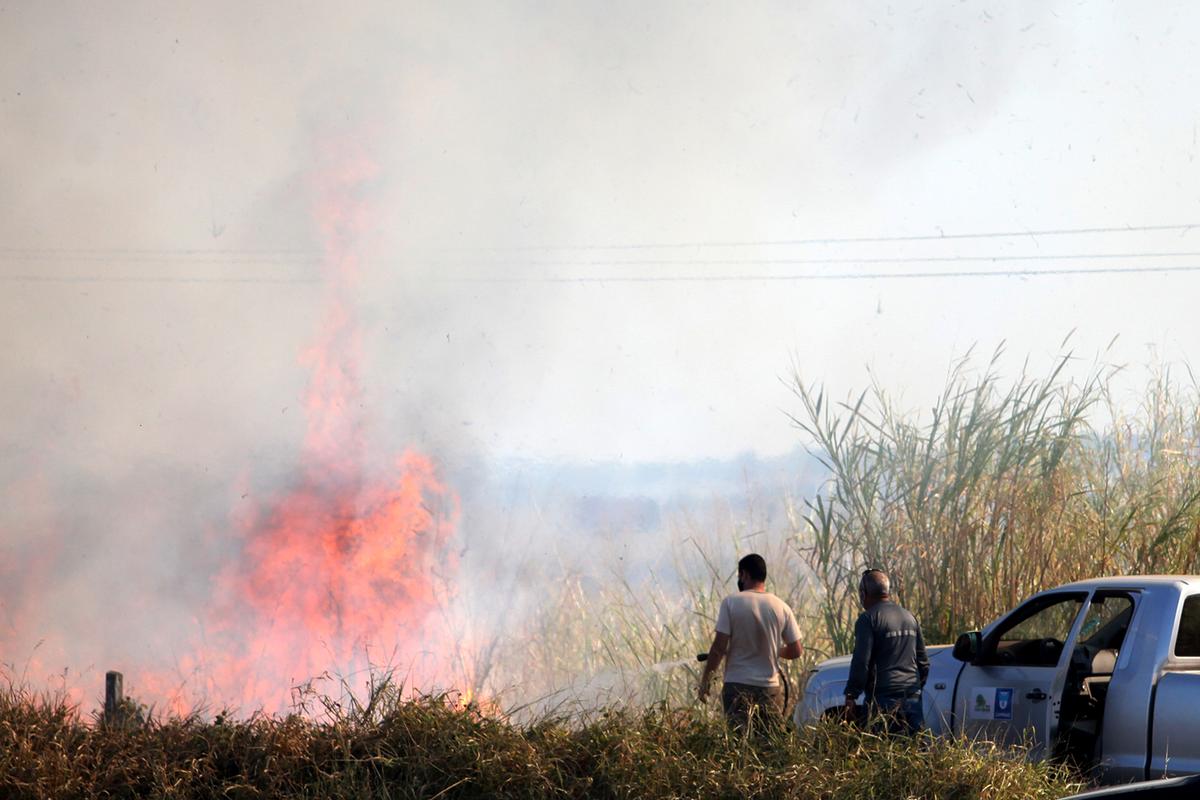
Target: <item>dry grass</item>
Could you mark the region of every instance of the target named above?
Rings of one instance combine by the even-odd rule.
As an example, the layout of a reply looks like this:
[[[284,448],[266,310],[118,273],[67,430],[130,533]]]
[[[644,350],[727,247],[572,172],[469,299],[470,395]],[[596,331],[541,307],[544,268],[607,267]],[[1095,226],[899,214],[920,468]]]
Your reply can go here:
[[[609,710],[583,722],[548,718],[519,726],[458,706],[445,696],[406,701],[384,681],[367,707],[342,708],[328,702],[319,717],[257,717],[241,721],[206,722],[197,717],[146,721],[118,726],[85,723],[63,700],[11,688],[0,696],[0,797],[13,798],[231,797],[236,798],[670,798],[719,797],[742,798],[1055,798],[1078,788],[1065,773],[986,747],[946,741],[885,739],[834,725],[753,743],[731,735],[720,720],[700,709]]]

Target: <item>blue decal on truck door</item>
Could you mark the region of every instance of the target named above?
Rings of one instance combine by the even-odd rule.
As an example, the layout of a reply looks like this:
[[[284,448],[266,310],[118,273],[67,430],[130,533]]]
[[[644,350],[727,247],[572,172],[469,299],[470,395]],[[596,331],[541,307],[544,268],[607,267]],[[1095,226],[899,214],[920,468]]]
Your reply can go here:
[[[994,712],[994,719],[999,720],[1011,720],[1013,715],[1013,688],[997,688],[995,693]]]

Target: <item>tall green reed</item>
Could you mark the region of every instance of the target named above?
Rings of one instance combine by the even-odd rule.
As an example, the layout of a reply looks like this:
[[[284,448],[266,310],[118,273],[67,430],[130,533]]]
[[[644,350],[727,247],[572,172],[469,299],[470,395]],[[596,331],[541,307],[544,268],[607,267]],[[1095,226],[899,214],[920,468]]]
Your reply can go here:
[[[876,566],[891,573],[904,603],[918,616],[932,641],[947,641],[962,630],[982,625],[1031,593],[1059,583],[1107,573],[1194,572],[1200,569],[1200,409],[1195,385],[1173,383],[1168,369],[1155,369],[1140,405],[1124,414],[1110,387],[1117,368],[1099,364],[1078,381],[1062,377],[1072,356],[1064,354],[1045,377],[1023,371],[1007,383],[999,377],[999,350],[981,372],[971,372],[969,357],[952,366],[944,388],[927,414],[904,413],[887,390],[875,383],[851,402],[833,403],[822,389],[810,387],[796,374],[792,386],[801,408],[791,419],[812,441],[812,452],[829,470],[829,481],[819,493],[796,504],[793,534],[817,585],[826,636],[836,650],[848,649],[857,612],[856,581],[859,570]]]

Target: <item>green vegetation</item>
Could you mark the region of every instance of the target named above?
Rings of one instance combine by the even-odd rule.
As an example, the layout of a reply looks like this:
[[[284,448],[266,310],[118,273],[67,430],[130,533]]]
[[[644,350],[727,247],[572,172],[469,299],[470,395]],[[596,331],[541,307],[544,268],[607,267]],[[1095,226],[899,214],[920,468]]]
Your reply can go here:
[[[691,700],[697,675],[689,657],[708,648],[720,599],[732,589],[735,559],[751,550],[765,554],[770,570],[769,588],[794,607],[803,630],[806,658],[788,668],[795,686],[813,661],[850,650],[860,571],[869,566],[890,572],[900,600],[921,619],[929,643],[949,643],[962,631],[979,628],[1036,591],[1099,574],[1200,573],[1200,388],[1189,371],[1186,383],[1175,380],[1167,368],[1154,370],[1136,403],[1113,395],[1118,368],[1099,364],[1078,381],[1064,378],[1073,356],[1061,356],[1046,376],[1001,376],[999,353],[979,369],[966,357],[951,367],[944,390],[920,412],[907,411],[879,384],[840,403],[796,374],[791,384],[798,403],[792,418],[830,475],[816,495],[802,496],[783,487],[753,487],[747,507],[734,509],[715,501],[708,516],[675,519],[671,533],[672,559],[647,581],[618,578],[589,586],[583,577],[570,577],[525,638],[515,642],[527,687],[560,699],[551,689],[571,686],[585,707],[594,699],[682,704]]]
[[[1154,374],[1135,413],[1123,415],[1109,388],[1115,368],[1098,366],[1079,384],[1060,379],[1069,354],[1043,379],[1022,373],[1005,386],[993,360],[982,373],[972,377],[965,359],[952,368],[945,388],[927,417],[903,413],[880,386],[873,386],[852,404],[835,404],[797,379],[794,387],[804,411],[795,421],[817,444],[816,451],[833,476],[827,491],[804,502],[803,524],[795,538],[818,585],[824,636],[838,652],[849,648],[856,610],[855,581],[863,566],[879,566],[895,576],[903,602],[922,622],[930,641],[950,641],[961,631],[982,626],[1030,594],[1062,583],[1105,574],[1194,573],[1200,570],[1200,392],[1195,384],[1175,385],[1165,369]]]
[[[384,681],[366,706],[341,707],[327,700],[318,716],[257,717],[237,722],[150,718],[137,724],[84,724],[73,707],[52,696],[36,697],[15,687],[0,695],[0,796],[7,798],[97,798],[101,797],[240,798],[775,798],[1057,798],[1078,789],[1063,772],[984,745],[880,738],[836,724],[756,743],[732,736],[720,720],[701,709],[671,710],[665,707],[596,713],[588,722],[543,719],[520,726],[459,706],[446,696],[406,700]]]

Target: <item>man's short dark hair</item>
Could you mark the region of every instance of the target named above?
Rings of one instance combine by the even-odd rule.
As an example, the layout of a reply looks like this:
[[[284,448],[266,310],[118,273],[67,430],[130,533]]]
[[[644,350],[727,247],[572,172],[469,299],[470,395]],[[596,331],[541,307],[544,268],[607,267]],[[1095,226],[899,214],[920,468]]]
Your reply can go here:
[[[767,575],[767,569],[765,559],[760,555],[752,553],[743,557],[738,563],[738,570],[745,573],[749,579],[757,583],[766,581]]]
[[[876,569],[868,569],[863,574],[860,583],[860,590],[868,597],[879,598],[890,596],[890,582],[888,576],[882,570]]]

